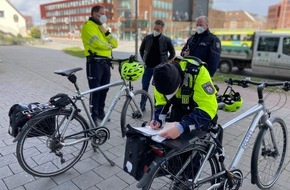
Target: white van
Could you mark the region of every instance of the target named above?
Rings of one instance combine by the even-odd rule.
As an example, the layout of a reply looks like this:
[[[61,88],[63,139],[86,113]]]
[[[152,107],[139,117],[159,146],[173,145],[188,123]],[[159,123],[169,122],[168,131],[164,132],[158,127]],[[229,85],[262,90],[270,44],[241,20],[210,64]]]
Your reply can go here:
[[[230,73],[233,67],[238,67],[239,70],[243,70],[245,68],[251,68],[254,72],[268,75],[273,76],[285,77],[290,79],[290,34],[286,34],[265,32],[255,32],[252,47],[242,47],[222,46],[221,58],[220,61],[219,70],[223,73]]]
[[[265,74],[269,74],[269,75],[286,77],[290,79],[290,34],[285,34],[263,33],[256,33],[254,43],[254,48],[252,60],[251,67],[253,71]]]

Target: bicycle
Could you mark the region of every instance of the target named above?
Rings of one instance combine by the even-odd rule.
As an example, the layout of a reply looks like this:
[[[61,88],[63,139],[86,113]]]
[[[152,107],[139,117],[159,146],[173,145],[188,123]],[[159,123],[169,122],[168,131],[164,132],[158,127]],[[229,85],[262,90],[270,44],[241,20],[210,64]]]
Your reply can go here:
[[[153,141],[151,136],[145,135],[149,142],[150,152],[156,156],[148,167],[144,167],[144,174],[137,184],[137,187],[144,190],[153,189],[191,189],[205,189],[209,190],[216,189],[239,189],[243,181],[243,173],[237,167],[242,156],[249,144],[250,139],[252,138],[255,130],[259,129],[253,148],[251,162],[251,183],[256,185],[262,189],[267,189],[273,186],[279,177],[284,163],[287,147],[287,128],[285,123],[280,117],[270,118],[271,112],[266,108],[263,93],[264,88],[271,86],[281,86],[284,91],[290,91],[290,82],[253,82],[248,79],[240,80],[233,80],[231,79],[227,81],[229,87],[235,84],[243,87],[247,87],[251,84],[257,85],[258,104],[224,124],[223,126],[215,125],[207,132],[195,130],[189,134],[182,134],[178,139],[172,140],[165,140],[160,143]],[[251,123],[244,135],[239,147],[234,156],[229,167],[225,167],[225,153],[222,144],[223,130],[241,120],[250,116],[254,115]],[[225,107],[224,103],[220,103],[219,109]]]
[[[137,64],[135,59],[132,55],[129,59],[109,59],[111,63],[117,62],[119,66],[118,71],[122,79],[109,84],[85,91],[81,92],[77,83],[76,72],[82,70],[82,68],[77,68],[55,71],[55,74],[67,77],[70,82],[73,83],[76,90],[76,95],[70,98],[65,94],[58,94],[50,99],[51,107],[32,117],[23,128],[19,136],[14,139],[17,144],[16,153],[19,164],[26,172],[34,176],[43,177],[48,177],[58,175],[66,171],[75,165],[80,159],[87,149],[88,141],[90,141],[94,151],[98,150],[113,167],[114,162],[106,156],[99,146],[105,143],[110,136],[110,132],[105,126],[118,101],[124,96],[126,98],[122,108],[120,124],[123,138],[126,132],[126,125],[137,126],[144,125],[152,120],[153,112],[153,101],[149,94],[143,90],[134,90],[131,80],[127,81],[121,73],[121,69],[124,63]],[[116,86],[120,86],[106,114],[99,127],[96,126],[92,118],[84,101],[84,96],[88,94]],[[139,104],[142,96],[148,99],[145,110],[142,110]],[[87,117],[90,123],[80,114],[81,110],[76,104],[80,101]],[[132,75],[128,78],[137,76]]]

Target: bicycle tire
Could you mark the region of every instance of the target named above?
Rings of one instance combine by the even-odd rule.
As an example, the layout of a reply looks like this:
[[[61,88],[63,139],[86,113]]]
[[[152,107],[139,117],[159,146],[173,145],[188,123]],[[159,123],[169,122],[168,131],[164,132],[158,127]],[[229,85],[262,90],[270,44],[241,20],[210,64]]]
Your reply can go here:
[[[125,136],[127,130],[127,126],[128,124],[132,127],[139,127],[147,125],[151,122],[152,119],[154,106],[153,101],[150,95],[146,91],[142,90],[138,90],[133,92],[134,96],[133,95],[134,103],[132,100],[132,96],[128,96],[124,104],[121,114],[121,127],[122,137],[126,137]],[[139,106],[140,108],[139,110],[141,110],[140,103],[141,101],[141,97],[144,96],[147,98],[147,103],[145,109],[142,113],[143,113],[143,117],[138,110],[136,106]]]
[[[148,190],[152,189],[157,190],[161,189],[178,190],[184,189],[188,190],[199,189],[199,190],[204,189],[208,189],[212,185],[219,182],[218,178],[214,179],[214,181],[209,181],[202,184],[198,184],[197,187],[192,183],[191,177],[194,176],[194,171],[197,171],[198,168],[194,168],[194,166],[197,166],[197,162],[192,160],[188,166],[181,172],[179,176],[176,176],[177,171],[183,166],[184,160],[184,155],[188,155],[192,152],[195,152],[195,155],[198,155],[200,161],[207,153],[206,147],[202,146],[197,146],[185,153],[169,157],[162,162],[159,167],[155,172],[152,177],[142,189],[143,190]],[[220,168],[216,156],[213,155],[205,164],[205,166],[200,176],[203,179],[211,176],[219,172]],[[177,178],[187,185],[182,184],[175,179]],[[193,157],[194,160],[198,157]]]
[[[285,158],[287,147],[287,128],[285,122],[280,118],[275,118],[271,120],[273,125],[272,131],[275,136],[276,144],[277,144],[278,152],[273,151],[273,139],[271,136],[269,128],[263,126],[261,127],[257,137],[253,148],[251,164],[252,183],[255,183],[259,188],[264,189],[268,189],[273,186],[278,179],[281,173]]]
[[[84,141],[70,146],[61,146],[60,142],[67,143],[74,141],[78,138],[87,137],[87,133],[82,133],[70,138],[65,138],[69,135],[89,129],[87,124],[83,117],[78,114],[71,120],[65,133],[64,139],[58,136],[62,132],[67,120],[72,111],[60,109],[62,110],[51,110],[39,114],[32,118],[26,125],[21,132],[21,136],[17,143],[16,153],[18,162],[24,171],[34,176],[41,177],[49,177],[61,174],[75,165],[80,159],[84,153],[87,147],[88,141]],[[48,134],[46,129],[53,129],[53,134]]]

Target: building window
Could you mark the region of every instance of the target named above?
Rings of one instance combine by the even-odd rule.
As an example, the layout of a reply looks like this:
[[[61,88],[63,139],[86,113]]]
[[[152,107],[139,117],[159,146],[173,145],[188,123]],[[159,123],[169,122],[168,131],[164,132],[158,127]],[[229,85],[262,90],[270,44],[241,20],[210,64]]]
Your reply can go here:
[[[4,11],[0,11],[0,18],[4,18]]]

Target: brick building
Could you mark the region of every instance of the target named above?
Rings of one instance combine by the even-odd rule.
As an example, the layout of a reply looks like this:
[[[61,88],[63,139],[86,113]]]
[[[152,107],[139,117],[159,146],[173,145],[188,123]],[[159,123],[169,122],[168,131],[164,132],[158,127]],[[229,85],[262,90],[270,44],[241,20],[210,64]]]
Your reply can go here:
[[[270,29],[281,29],[290,28],[290,1],[288,0],[282,0],[281,2],[275,5],[270,6],[268,10],[267,24],[267,28]]]
[[[135,5],[136,0],[94,0],[90,1],[72,0],[64,0],[40,5],[41,18],[45,23],[45,32],[53,36],[65,37],[69,36],[79,37],[80,31],[83,24],[90,16],[92,7],[96,5],[100,5],[105,7],[108,20],[107,26],[120,37],[119,38],[123,40],[133,40],[136,30],[135,13],[136,3]],[[162,19],[166,24],[166,32],[171,34],[174,29],[171,19],[172,9],[172,0],[149,0],[145,1],[139,1],[138,8],[138,33],[140,36],[144,35],[148,32],[151,32],[153,24],[156,19]]]
[[[258,17],[257,15],[248,13],[248,12],[240,10],[241,11],[231,11],[225,12],[225,17],[224,28],[231,29],[264,29],[265,23],[265,19],[262,17]]]

